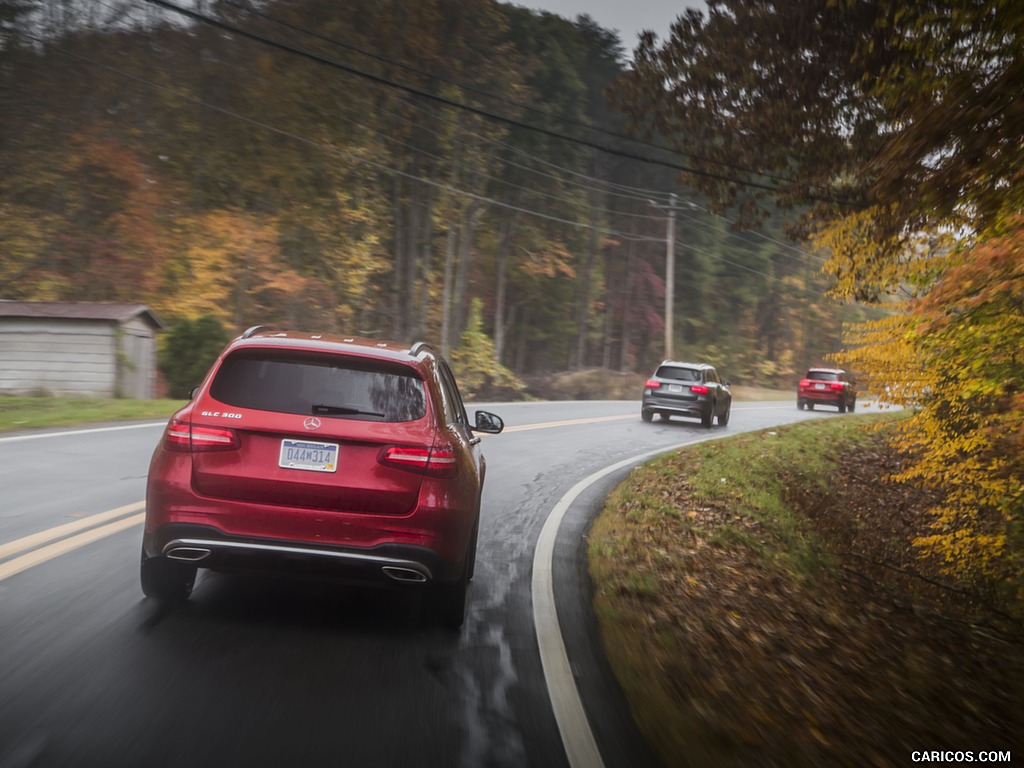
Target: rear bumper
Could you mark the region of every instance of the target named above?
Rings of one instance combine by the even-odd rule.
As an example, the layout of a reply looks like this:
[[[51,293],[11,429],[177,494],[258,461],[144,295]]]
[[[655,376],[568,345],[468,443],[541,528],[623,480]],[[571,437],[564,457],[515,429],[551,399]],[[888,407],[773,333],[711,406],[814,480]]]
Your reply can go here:
[[[811,403],[817,405],[829,405],[836,406],[847,401],[847,394],[839,392],[811,390],[813,391],[798,392],[798,402]]]
[[[710,413],[713,406],[713,401],[703,398],[688,400],[647,396],[642,399],[642,410],[650,413],[687,416],[698,418],[703,418]]]
[[[324,577],[361,584],[393,585],[397,583],[420,584],[435,581],[454,581],[462,572],[462,563],[446,563],[431,549],[414,545],[388,544],[367,548],[324,545],[314,543],[232,536],[210,526],[182,524],[167,524],[144,534],[143,549],[148,557],[165,556],[171,559],[212,570],[277,571]]]

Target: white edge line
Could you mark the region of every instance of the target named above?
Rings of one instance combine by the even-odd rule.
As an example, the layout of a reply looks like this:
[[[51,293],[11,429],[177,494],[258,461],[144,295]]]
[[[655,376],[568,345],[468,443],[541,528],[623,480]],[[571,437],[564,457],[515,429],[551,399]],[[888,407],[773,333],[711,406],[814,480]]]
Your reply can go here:
[[[596,472],[578,482],[562,497],[549,514],[542,528],[535,550],[532,573],[532,595],[535,626],[546,684],[569,764],[573,768],[602,768],[604,764],[591,729],[576,685],[558,620],[553,589],[553,560],[555,543],[559,527],[566,513],[578,496],[595,482],[616,471],[660,454],[683,448],[715,438],[708,436],[691,441],[653,450],[625,459]]]
[[[77,435],[145,428],[151,428],[157,426],[163,426],[167,424],[167,420],[143,423],[97,428],[64,431],[58,432],[38,433],[0,437],[0,443],[21,441],[55,437],[62,437],[72,435]]]

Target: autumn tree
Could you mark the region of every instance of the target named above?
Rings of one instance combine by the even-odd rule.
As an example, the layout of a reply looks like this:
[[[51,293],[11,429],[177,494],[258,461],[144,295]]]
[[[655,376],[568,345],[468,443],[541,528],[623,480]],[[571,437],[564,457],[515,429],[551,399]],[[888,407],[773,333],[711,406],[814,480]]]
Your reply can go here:
[[[616,36],[585,16],[572,20],[490,0],[411,0],[405,3],[364,0],[225,0],[167,5],[121,0],[98,3],[0,0],[0,290],[5,298],[146,301],[168,320],[211,313],[233,329],[265,321],[352,333],[434,339],[450,351],[460,345],[475,298],[481,301],[481,332],[494,339],[494,359],[521,374],[584,366],[646,369],[660,356],[666,256],[664,218],[648,201],[674,184],[673,171],[614,153],[639,149],[618,135],[624,118],[606,108],[604,87],[627,69]],[[782,311],[788,297],[807,297],[815,286],[775,244],[748,242],[725,227],[679,221],[676,331],[689,350],[740,360],[734,380],[781,371],[810,337],[805,317],[814,317],[814,350],[833,348],[838,325],[834,308],[820,304],[810,313]],[[713,337],[727,337],[730,345],[713,348]]]
[[[1020,339],[1021,214],[1024,199],[1024,5],[1003,0],[928,0],[918,3],[802,0],[750,3],[739,0],[709,0],[707,15],[692,10],[677,21],[664,45],[648,34],[637,49],[635,69],[620,81],[615,94],[638,130],[665,135],[687,155],[691,170],[683,179],[706,194],[716,210],[735,209],[745,225],[759,224],[779,208],[788,212],[789,231],[810,237],[830,255],[825,267],[838,297],[890,303],[894,313],[858,328],[860,347],[839,359],[862,369],[874,393],[918,410],[905,424],[899,442],[912,461],[901,477],[942,488],[947,501],[935,510],[935,531],[918,543],[959,575],[1009,577],[1009,583],[1024,584],[1021,555],[1022,469],[1017,460],[1000,458],[1019,448],[1022,409]]]
[[[994,580],[1010,571],[1024,573],[1024,304],[1024,218],[1016,217],[978,246],[951,253],[928,293],[911,301],[903,314],[863,326],[860,332],[869,344],[844,356],[854,365],[877,372],[872,378],[895,382],[900,388],[890,396],[901,405],[921,406],[914,418],[901,422],[897,444],[916,460],[897,475],[901,479],[920,483],[945,491],[945,501],[934,510],[936,518],[932,533],[921,538],[917,544],[960,577],[984,576]],[[879,370],[882,365],[899,366],[900,370]]]
[[[471,304],[467,327],[463,333],[458,347],[451,357],[452,366],[464,395],[480,398],[507,398],[521,393],[526,386],[510,370],[496,362],[495,352],[493,342],[482,330],[482,319],[481,302],[475,298]]]

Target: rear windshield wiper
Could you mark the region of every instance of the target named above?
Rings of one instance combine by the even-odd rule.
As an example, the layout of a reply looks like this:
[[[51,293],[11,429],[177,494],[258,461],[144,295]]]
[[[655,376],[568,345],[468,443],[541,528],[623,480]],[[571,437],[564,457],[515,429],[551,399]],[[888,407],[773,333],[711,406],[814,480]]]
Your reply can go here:
[[[339,415],[364,415],[384,419],[386,414],[379,412],[366,410],[359,407],[346,405],[312,404],[312,414]]]

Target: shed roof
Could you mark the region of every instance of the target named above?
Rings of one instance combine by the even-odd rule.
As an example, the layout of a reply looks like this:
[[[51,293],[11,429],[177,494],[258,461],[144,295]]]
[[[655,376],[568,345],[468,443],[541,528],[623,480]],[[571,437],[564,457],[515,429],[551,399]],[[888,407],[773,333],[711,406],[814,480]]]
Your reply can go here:
[[[141,315],[155,328],[161,329],[166,326],[146,304],[130,303],[85,302],[56,302],[0,300],[0,317],[49,318],[95,320],[118,322],[125,322]]]

